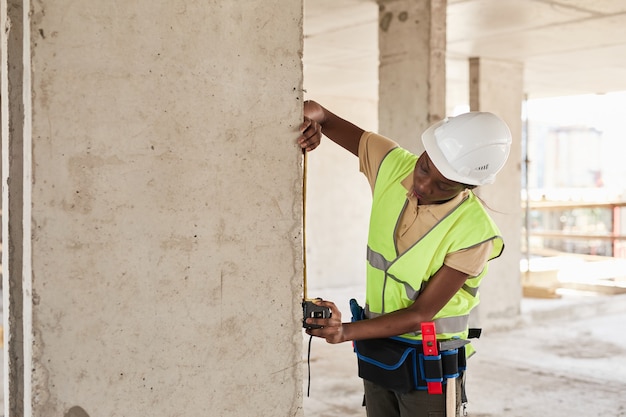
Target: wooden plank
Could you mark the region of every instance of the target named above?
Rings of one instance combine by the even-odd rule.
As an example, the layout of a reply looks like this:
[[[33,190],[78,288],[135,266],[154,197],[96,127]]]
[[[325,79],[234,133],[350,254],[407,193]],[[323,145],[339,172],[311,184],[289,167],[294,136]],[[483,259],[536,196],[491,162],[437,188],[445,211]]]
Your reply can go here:
[[[523,285],[522,290],[523,288],[523,296],[529,298],[537,298],[550,299],[561,298],[561,295],[556,292],[556,288],[541,286],[527,285]]]

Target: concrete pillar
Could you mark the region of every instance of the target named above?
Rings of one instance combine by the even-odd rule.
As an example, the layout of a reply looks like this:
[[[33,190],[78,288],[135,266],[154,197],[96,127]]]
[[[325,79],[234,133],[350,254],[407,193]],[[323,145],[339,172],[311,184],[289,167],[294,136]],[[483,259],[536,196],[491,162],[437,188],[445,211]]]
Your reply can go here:
[[[445,91],[446,11],[447,0],[378,0],[380,6],[379,17],[379,41],[380,57],[379,80],[379,133],[392,138],[409,150],[419,153],[424,150],[418,137],[430,124],[445,117]]]
[[[5,416],[23,416],[24,386],[23,312],[23,288],[22,284],[23,250],[22,242],[23,232],[22,222],[24,201],[23,188],[23,139],[24,135],[23,78],[23,27],[20,23],[23,18],[23,2],[19,0],[8,0],[0,2],[0,28],[12,27],[9,31],[2,30],[0,47],[2,67],[0,71],[1,77],[2,153],[2,271],[4,354],[3,393]],[[8,22],[18,22],[15,26]]]
[[[23,279],[24,339],[24,411],[5,405],[5,416],[77,417],[100,416],[302,416],[301,322],[302,258],[301,154],[295,142],[302,114],[302,2],[282,0],[268,8],[264,0],[240,2],[164,0],[111,1],[38,0],[19,2],[25,8],[13,17],[3,9],[2,27],[12,36],[20,33],[23,41],[12,53],[3,29],[3,111],[3,136],[18,119],[23,126],[12,130],[9,143],[23,143],[23,156],[3,146],[3,159],[24,167],[23,184],[12,176],[21,173],[3,168],[3,201],[23,194],[22,210],[10,211],[2,226],[24,224],[23,232],[8,235],[23,252],[23,261],[10,253],[3,270],[10,286]],[[22,71],[17,59],[23,56],[24,107],[4,100]],[[9,393],[20,382],[9,360]],[[15,305],[9,300],[9,320],[19,320]]]
[[[469,65],[470,77],[470,111],[489,111],[497,114],[504,119],[510,128],[513,136],[513,142],[509,159],[493,185],[480,187],[477,193],[491,209],[490,213],[500,228],[505,242],[505,250],[502,256],[491,263],[488,275],[481,286],[481,303],[478,308],[475,318],[484,328],[495,327],[509,327],[517,323],[520,317],[521,287],[521,276],[520,272],[522,212],[521,207],[521,169],[522,155],[521,136],[522,128],[521,111],[523,99],[523,67],[520,63],[500,61],[481,58],[472,58]]]

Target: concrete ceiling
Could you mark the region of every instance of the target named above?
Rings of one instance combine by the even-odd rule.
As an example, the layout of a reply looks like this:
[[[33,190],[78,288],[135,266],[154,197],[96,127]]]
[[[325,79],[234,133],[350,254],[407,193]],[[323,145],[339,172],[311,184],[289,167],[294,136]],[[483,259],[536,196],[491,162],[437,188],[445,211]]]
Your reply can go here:
[[[521,62],[524,66],[525,93],[532,98],[607,92],[626,90],[626,0],[448,0],[447,33],[447,55],[448,103],[463,104],[467,102],[468,70],[467,61],[470,56]],[[376,100],[377,94],[378,48],[378,4],[372,0],[305,0],[304,42],[305,89],[324,95],[353,97]]]

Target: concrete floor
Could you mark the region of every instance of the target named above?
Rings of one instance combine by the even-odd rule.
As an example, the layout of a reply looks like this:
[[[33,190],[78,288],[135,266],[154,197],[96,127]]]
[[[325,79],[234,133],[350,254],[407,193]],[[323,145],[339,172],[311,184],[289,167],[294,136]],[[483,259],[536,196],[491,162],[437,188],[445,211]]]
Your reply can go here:
[[[559,299],[523,299],[523,324],[514,330],[486,332],[475,344],[479,352],[469,360],[467,377],[468,415],[472,417],[526,417],[547,416],[551,417],[582,416],[626,416],[626,295],[603,295],[585,296],[578,294],[568,294]],[[311,355],[311,376],[310,397],[306,396],[307,384],[306,349],[308,345],[308,336],[304,334],[304,402],[305,416],[327,417],[350,416],[365,416],[362,400],[362,383],[357,375],[356,360],[349,344],[330,345],[319,339],[313,339]],[[335,290],[336,300],[351,297],[343,290]],[[331,299],[333,290],[329,290],[323,298]],[[339,306],[347,317],[349,309]]]

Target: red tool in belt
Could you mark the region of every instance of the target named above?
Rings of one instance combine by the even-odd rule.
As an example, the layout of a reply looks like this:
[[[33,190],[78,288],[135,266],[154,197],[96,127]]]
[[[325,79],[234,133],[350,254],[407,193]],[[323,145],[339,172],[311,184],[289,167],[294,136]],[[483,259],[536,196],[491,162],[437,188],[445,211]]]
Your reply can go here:
[[[422,322],[421,325],[422,336],[423,346],[423,352],[424,356],[438,356],[439,354],[435,328],[434,322]],[[443,394],[442,386],[442,382],[427,382],[428,394]]]
[[[423,352],[425,356],[439,356],[438,344],[436,336],[435,326],[433,322],[425,322],[421,324],[423,347]],[[456,396],[456,382],[454,378],[448,378],[446,382],[446,417],[456,416],[457,409]],[[427,382],[428,394],[443,394],[442,382]]]

